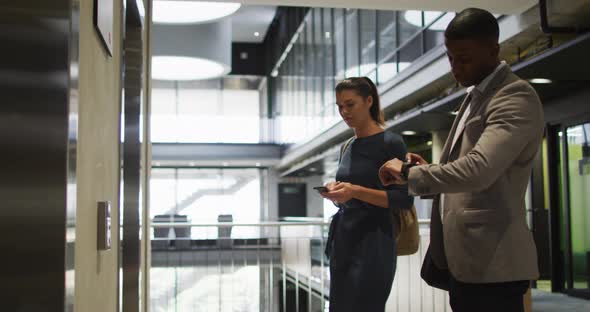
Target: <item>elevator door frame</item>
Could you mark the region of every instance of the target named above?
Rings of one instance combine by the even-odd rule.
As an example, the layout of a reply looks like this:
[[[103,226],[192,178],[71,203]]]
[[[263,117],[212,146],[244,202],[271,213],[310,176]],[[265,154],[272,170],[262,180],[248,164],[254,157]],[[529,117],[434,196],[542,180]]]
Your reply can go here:
[[[564,120],[547,126],[547,150],[549,169],[549,188],[550,210],[549,214],[551,254],[551,283],[553,292],[562,292],[572,296],[590,299],[590,289],[575,289],[572,264],[573,260],[571,234],[571,207],[570,203],[568,159],[567,129],[576,126],[590,122],[590,113]],[[561,230],[560,203],[560,194],[563,194],[564,214],[565,219],[564,222],[565,229]],[[557,166],[560,162],[561,159],[561,169],[563,173],[563,182],[560,189],[559,180],[559,170]],[[563,231],[565,238],[565,246],[562,246],[560,236]],[[564,249],[563,260],[561,252],[562,247]],[[562,135],[560,139],[559,135],[560,131]]]

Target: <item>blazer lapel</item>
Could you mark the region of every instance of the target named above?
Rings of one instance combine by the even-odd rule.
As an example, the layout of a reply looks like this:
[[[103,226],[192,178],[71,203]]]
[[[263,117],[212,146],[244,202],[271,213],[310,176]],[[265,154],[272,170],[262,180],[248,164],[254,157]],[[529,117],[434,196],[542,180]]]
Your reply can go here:
[[[448,138],[445,145],[445,151],[450,143],[449,151],[441,156],[446,156],[445,162],[448,162],[449,157],[458,145],[464,130],[467,123],[476,113],[480,111],[482,104],[487,102],[488,99],[495,95],[499,87],[506,77],[511,71],[509,67],[506,66],[500,69],[489,83],[482,94],[479,96],[473,96],[470,93],[465,99],[470,99],[471,103],[470,112],[465,121],[461,129],[456,129],[458,121],[461,117],[465,109],[469,102],[464,101],[462,105],[462,111],[458,114],[453,126],[452,137],[449,133],[450,142],[449,142]],[[457,143],[453,145],[452,142],[456,131],[459,131]],[[472,91],[473,93],[478,91]]]
[[[466,121],[469,121],[480,109],[482,104],[487,102],[488,99],[494,96],[497,92],[502,83],[506,78],[506,77],[511,71],[508,64],[500,69],[489,83],[483,92],[480,96],[474,98],[472,102],[470,115],[468,117]]]
[[[458,125],[460,118],[466,110],[467,106],[471,100],[471,95],[467,94],[463,101],[461,105],[458,113],[453,123],[451,130],[448,135],[443,148],[439,162],[440,164],[444,164],[448,162],[448,160],[450,153],[450,148],[453,142],[454,135],[457,130]]]

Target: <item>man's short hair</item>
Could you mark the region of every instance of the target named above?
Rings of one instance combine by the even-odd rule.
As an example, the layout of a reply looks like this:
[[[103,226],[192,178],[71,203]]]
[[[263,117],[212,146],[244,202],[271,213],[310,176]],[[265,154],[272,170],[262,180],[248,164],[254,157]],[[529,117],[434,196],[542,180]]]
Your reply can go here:
[[[495,17],[489,12],[485,10],[476,8],[467,8],[456,15],[449,24],[445,32],[445,37],[450,40],[458,40],[473,39],[477,40],[484,39],[488,39],[495,40],[496,43],[499,38],[499,26]]]

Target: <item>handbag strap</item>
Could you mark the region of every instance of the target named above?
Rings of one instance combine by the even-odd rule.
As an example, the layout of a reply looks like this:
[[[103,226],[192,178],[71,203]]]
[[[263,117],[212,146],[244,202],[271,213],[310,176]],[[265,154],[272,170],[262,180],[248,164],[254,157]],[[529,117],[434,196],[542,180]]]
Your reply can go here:
[[[343,144],[340,150],[339,160],[338,163],[340,164],[342,160],[344,153],[350,144],[355,138],[356,137],[351,137]]]

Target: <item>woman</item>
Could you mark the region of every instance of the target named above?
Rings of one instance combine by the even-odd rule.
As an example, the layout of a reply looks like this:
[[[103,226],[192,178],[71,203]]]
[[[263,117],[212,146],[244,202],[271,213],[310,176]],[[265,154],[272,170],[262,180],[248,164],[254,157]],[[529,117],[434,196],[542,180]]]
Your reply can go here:
[[[393,211],[399,209],[409,209],[413,203],[413,198],[408,195],[407,186],[399,185],[384,187],[378,177],[379,168],[388,160],[394,158],[405,159],[406,148],[402,138],[394,133],[383,131],[384,122],[376,87],[370,79],[365,77],[348,78],[336,86],[336,98],[340,114],[346,124],[354,130],[355,137],[343,146],[335,182],[326,184],[328,191],[321,195],[332,201],[340,208],[332,220],[326,251],[330,259],[330,311],[339,312],[350,311],[383,312],[390,292],[394,277],[396,264],[396,248],[393,236]]]

